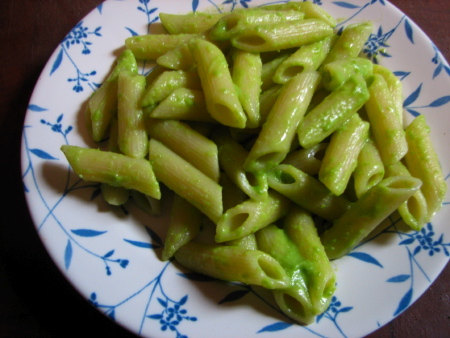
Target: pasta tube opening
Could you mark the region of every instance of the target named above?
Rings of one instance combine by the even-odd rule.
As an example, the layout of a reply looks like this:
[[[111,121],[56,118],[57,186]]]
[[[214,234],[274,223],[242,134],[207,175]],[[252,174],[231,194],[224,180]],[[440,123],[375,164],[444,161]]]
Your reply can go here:
[[[275,265],[272,257],[268,255],[263,255],[258,258],[257,263],[259,266],[262,272],[270,279],[283,281],[285,278],[286,274],[282,268],[281,270],[279,265]]]

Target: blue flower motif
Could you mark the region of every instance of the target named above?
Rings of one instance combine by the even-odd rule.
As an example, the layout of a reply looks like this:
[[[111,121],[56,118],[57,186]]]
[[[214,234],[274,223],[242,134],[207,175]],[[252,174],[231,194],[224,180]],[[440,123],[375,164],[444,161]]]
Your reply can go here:
[[[223,5],[230,4],[232,5],[231,10],[232,12],[239,3],[242,7],[246,8],[250,7],[248,5],[249,2],[250,4],[251,0],[226,0],[222,3]]]
[[[414,249],[413,254],[414,256],[423,251],[428,252],[429,256],[433,256],[437,253],[444,252],[445,256],[450,256],[450,254],[447,247],[450,247],[450,243],[444,243],[443,238],[443,234],[436,240],[434,239],[435,233],[433,229],[432,223],[428,223],[426,227],[423,228],[419,231],[409,235],[407,236],[409,237],[398,244],[403,245],[410,245],[415,243],[419,245]]]
[[[378,64],[378,56],[391,57],[391,55],[387,53],[386,49],[389,47],[387,41],[393,33],[393,30],[383,34],[383,30],[381,25],[378,30],[377,34],[371,34],[363,49],[363,51],[374,63]]]
[[[90,54],[91,50],[87,47],[93,43],[85,41],[91,33],[97,36],[101,36],[100,29],[101,31],[101,27],[97,27],[95,30],[90,32],[88,27],[83,26],[83,21],[79,22],[66,36],[63,40],[62,43],[68,50],[71,45],[77,45],[81,44],[83,47],[82,54]]]

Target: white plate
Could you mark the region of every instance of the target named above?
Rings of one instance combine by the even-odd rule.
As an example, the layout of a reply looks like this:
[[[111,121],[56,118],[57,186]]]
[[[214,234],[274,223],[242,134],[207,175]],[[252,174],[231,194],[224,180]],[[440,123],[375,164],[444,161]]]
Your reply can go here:
[[[207,8],[217,10],[262,5],[266,0],[191,0],[130,0],[126,1],[107,1],[95,9],[75,27],[59,45],[43,71],[32,96],[24,127],[22,153],[23,181],[30,210],[39,235],[57,265],[78,291],[103,313],[137,334],[154,337],[349,337],[364,336],[384,325],[412,304],[429,286],[449,260],[450,230],[447,223],[450,216],[449,196],[439,214],[420,232],[403,231],[395,218],[390,219],[386,231],[355,249],[351,254],[335,262],[338,285],[331,306],[314,324],[304,327],[293,324],[251,289],[243,286],[232,286],[216,281],[198,280],[194,274],[186,275],[176,266],[159,260],[165,229],[165,218],[150,218],[132,206],[127,206],[128,215],[120,209],[113,212],[98,196],[98,186],[82,182],[74,175],[60,150],[62,144],[93,146],[84,130],[82,109],[87,99],[106,76],[125,39],[133,34],[146,34],[150,23],[150,31],[158,31],[158,12],[180,13]],[[384,0],[357,0],[335,1],[316,1],[337,18],[350,18],[339,25],[369,18],[375,22],[374,34],[371,38],[370,50],[377,61],[396,72],[403,82],[407,115],[425,114],[431,128],[433,141],[441,160],[444,174],[448,180],[450,169],[450,157],[446,151],[450,141],[450,69],[441,54],[424,34],[410,19]]]

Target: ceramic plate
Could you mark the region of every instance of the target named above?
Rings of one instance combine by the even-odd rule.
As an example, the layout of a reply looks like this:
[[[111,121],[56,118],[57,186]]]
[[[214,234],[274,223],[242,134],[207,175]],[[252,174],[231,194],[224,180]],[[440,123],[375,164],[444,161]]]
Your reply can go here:
[[[23,182],[30,210],[38,232],[55,263],[78,291],[101,312],[129,330],[143,336],[158,337],[353,337],[366,335],[387,323],[407,308],[426,290],[448,262],[450,246],[450,229],[447,224],[450,217],[449,194],[437,216],[419,232],[406,231],[395,215],[385,223],[385,231],[368,239],[345,257],[333,263],[337,274],[337,291],[328,310],[311,325],[304,327],[292,323],[261,296],[260,291],[246,286],[229,284],[208,279],[181,269],[172,263],[160,261],[167,219],[167,205],[162,205],[166,216],[150,217],[132,205],[114,210],[101,200],[98,185],[80,181],[70,169],[59,147],[64,144],[94,147],[84,129],[83,110],[88,98],[106,77],[126,38],[138,34],[160,31],[159,12],[182,13],[207,9],[218,12],[263,5],[265,0],[133,0],[119,1],[109,0],[100,5],[74,27],[56,49],[40,76],[29,105],[24,127],[22,152]],[[425,115],[431,128],[432,139],[442,162],[443,171],[447,181],[450,173],[450,158],[447,153],[450,142],[450,68],[436,47],[410,19],[385,0],[313,1],[340,19],[339,28],[352,22],[369,19],[374,21],[375,27],[364,52],[374,61],[389,67],[403,81],[405,114],[410,119],[420,114]],[[151,65],[140,65],[143,73]]]

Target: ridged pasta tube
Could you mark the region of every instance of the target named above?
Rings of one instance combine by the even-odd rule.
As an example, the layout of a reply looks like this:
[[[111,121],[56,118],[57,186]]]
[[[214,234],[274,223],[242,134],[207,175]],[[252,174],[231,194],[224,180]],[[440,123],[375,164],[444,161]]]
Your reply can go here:
[[[315,70],[298,74],[287,83],[281,91],[261,130],[261,131],[244,164],[244,170],[252,172],[257,172],[271,169],[282,161],[290,150],[299,124],[303,117],[314,93],[320,81],[320,75]]]
[[[249,199],[226,211],[219,219],[217,223],[215,240],[219,243],[236,239],[246,236],[276,221],[285,215],[288,211],[291,202],[285,197],[275,191],[270,191],[265,199],[255,200]]]
[[[213,44],[205,40],[199,39],[194,39],[189,42],[189,47],[195,62],[205,95],[206,102],[208,110],[212,117],[221,123],[227,126],[239,128],[245,128],[247,120],[241,104],[235,87],[233,83],[228,65],[224,55],[220,49]]]
[[[406,138],[409,149],[405,157],[405,163],[412,176],[416,177],[422,180],[423,184],[421,190],[427,202],[428,216],[426,220],[429,222],[436,212],[441,208],[447,189],[447,185],[444,178],[437,155],[430,138],[430,129],[427,124],[424,116],[420,115],[414,119],[406,129]]]
[[[240,282],[247,284],[263,286],[268,289],[283,288],[288,285],[289,279],[281,265],[271,256],[259,250],[250,250],[236,246],[231,246],[207,244],[196,242],[189,242],[178,250],[175,254],[175,258],[180,264],[189,269],[222,280]]]
[[[127,189],[134,189],[158,199],[161,198],[160,188],[150,163],[147,159],[139,158],[132,158],[122,154],[68,145],[63,145],[61,149],[75,172],[81,178],[86,181],[90,181],[110,184],[111,186],[123,187]]]
[[[236,34],[231,38],[231,42],[234,47],[251,52],[266,52],[297,47],[319,41],[333,34],[333,29],[323,21],[315,19],[307,19],[283,23],[262,25],[249,25],[244,29]]]
[[[269,187],[277,191],[291,200],[306,210],[327,220],[333,220],[339,218],[350,207],[350,202],[343,196],[337,196],[332,193],[317,179],[305,173],[291,165],[284,164],[280,164],[271,171],[268,175],[268,181]]]
[[[322,242],[329,258],[334,259],[340,258],[349,252],[357,245],[378,225],[416,192],[419,190],[422,183],[419,179],[408,176],[394,176],[383,180],[369,190],[354,203],[350,207],[340,218],[334,221],[332,227],[325,231],[321,237]]]
[[[223,213],[222,197],[222,189],[220,185],[197,169],[190,163],[163,144],[155,139],[150,139],[149,146],[149,156],[156,178],[170,189],[185,199],[196,207],[215,223]]]

